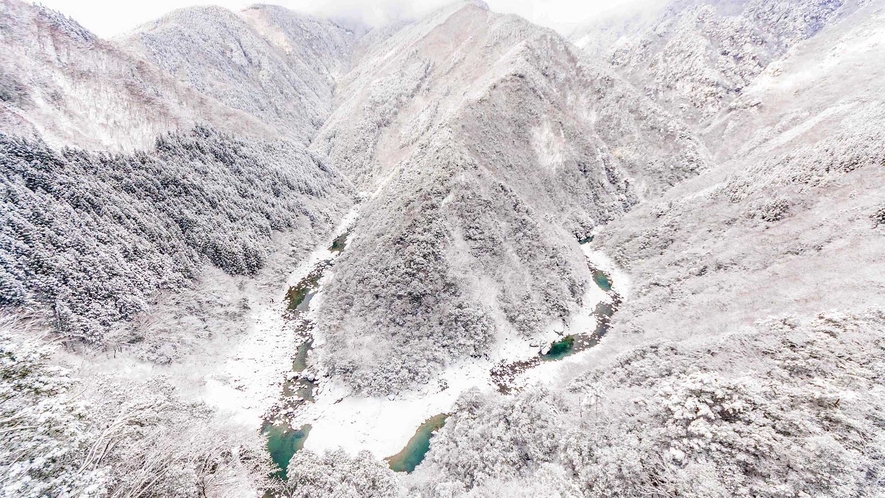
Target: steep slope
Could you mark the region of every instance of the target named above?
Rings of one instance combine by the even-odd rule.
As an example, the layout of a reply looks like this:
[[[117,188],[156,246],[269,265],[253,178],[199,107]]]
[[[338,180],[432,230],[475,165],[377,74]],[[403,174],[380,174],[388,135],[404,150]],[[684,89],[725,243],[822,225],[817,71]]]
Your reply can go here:
[[[883,80],[885,4],[876,0],[795,49],[743,92],[751,105],[733,107],[713,129],[736,132],[733,158],[601,228],[589,246],[612,255],[629,274],[631,291],[618,310],[606,339],[547,389],[530,390],[513,398],[494,394],[466,396],[435,440],[427,458],[431,461],[411,478],[417,488],[427,493],[456,489],[480,495],[505,491],[517,497],[550,491],[587,496],[784,496],[879,496],[885,481],[882,434],[877,428],[885,402],[882,293],[885,289],[883,213],[885,177]]]
[[[781,316],[723,336],[676,342],[656,341],[618,354],[615,337],[584,362],[583,373],[560,388],[538,388],[513,396],[473,393],[464,396],[433,442],[426,461],[406,479],[412,495],[437,496],[633,496],[722,498],[736,496],[880,496],[885,477],[880,422],[885,400],[882,377],[885,317],[880,309],[860,314],[824,313],[808,317]],[[301,472],[311,476],[317,467],[303,466]]]
[[[793,52],[746,91],[742,100],[753,105],[737,105],[710,131],[735,140],[746,137],[742,145],[732,147],[734,159],[724,162],[716,171],[680,185],[659,202],[651,203],[607,227],[597,241],[630,268],[640,289],[622,316],[637,320],[637,330],[671,328],[688,331],[703,327],[719,331],[763,317],[775,309],[807,313],[822,308],[861,310],[874,304],[885,279],[880,229],[876,217],[882,207],[884,171],[883,167],[882,132],[885,121],[883,48],[877,42],[885,29],[882,2],[874,2],[860,10],[844,24],[796,47]],[[703,312],[710,307],[719,310],[714,316]]]
[[[274,471],[261,430],[262,417],[276,399],[296,346],[294,329],[284,321],[284,281],[317,244],[323,244],[352,203],[351,186],[325,158],[282,136],[307,141],[329,110],[331,86],[328,75],[317,76],[318,91],[304,84],[286,95],[312,111],[284,123],[238,110],[176,79],[143,58],[121,50],[117,43],[98,39],[71,20],[42,7],[6,0],[0,2],[0,275],[0,337],[2,417],[0,424],[0,496],[254,496],[273,485],[267,477]],[[267,54],[279,54],[280,72],[293,73],[285,52],[255,36]],[[250,89],[267,95],[266,103],[280,97],[259,86]]]
[[[555,322],[567,322],[582,307],[593,280],[577,242],[596,226],[626,212],[643,197],[651,197],[706,167],[704,149],[680,125],[613,75],[592,65],[556,34],[515,17],[498,15],[472,3],[445,8],[389,38],[341,81],[343,100],[311,147],[329,156],[363,190],[374,191],[354,230],[350,247],[337,264],[317,326],[336,347],[318,350],[330,372],[359,390],[383,394],[428,382],[444,364],[459,358],[484,356],[511,342],[541,337]]]
[[[179,84],[154,66],[127,54],[110,42],[99,39],[72,20],[45,8],[24,3],[18,0],[3,0],[0,4],[0,39],[4,49],[0,55],[0,124],[4,133],[37,135],[52,145],[70,145],[117,150],[151,147],[156,137],[168,131],[191,128],[198,122],[210,124],[218,129],[231,132],[245,130],[250,137],[273,137],[274,131],[244,113],[236,111]]]
[[[181,9],[139,28],[122,41],[127,48],[151,61],[194,89],[231,107],[245,112],[274,128],[282,135],[308,144],[331,111],[334,77],[348,67],[350,53],[357,37],[354,33],[329,22],[294,13],[286,9],[268,6],[255,6],[238,15],[220,7],[198,7]]]
[[[351,57],[355,46],[368,29],[357,22],[338,23],[325,19],[314,17],[274,5],[255,5],[241,12],[242,16],[260,33],[273,44],[285,52],[296,72],[312,72],[324,79],[327,86],[333,85],[339,76],[347,72],[351,66]]]
[[[814,36],[817,32],[853,11],[860,2],[837,0],[805,0],[797,2],[782,2],[770,0],[740,0],[724,2],[710,2],[702,0],[678,0],[667,3],[666,7],[627,17],[598,21],[575,32],[571,39],[593,56],[603,58],[612,64],[616,70],[647,95],[668,108],[689,123],[705,123],[734,99],[772,62],[778,59],[797,43]]]
[[[263,5],[235,15],[220,9],[187,9],[146,26],[129,44],[165,69],[99,40],[50,12],[6,1],[0,26],[25,51],[21,61],[0,53],[0,311],[21,317],[0,324],[0,493],[18,496],[70,495],[255,496],[270,488],[286,496],[879,496],[885,488],[885,311],[885,131],[885,1],[683,1],[613,27],[584,47],[591,53],[624,36],[605,61],[589,56],[551,31],[489,11],[478,2],[454,4],[422,19],[365,34]],[[262,422],[310,434],[288,465],[288,482],[272,481]],[[443,419],[414,473],[394,473],[382,459],[400,449],[428,416]],[[89,112],[124,119],[124,111],[72,99],[94,86],[139,118],[117,131],[89,126]],[[604,325],[592,346],[555,361],[537,351],[553,339]],[[70,337],[105,344],[106,350],[71,352],[38,338],[48,322]],[[202,125],[154,138],[150,133],[185,126],[206,111],[210,123],[225,115],[245,133],[233,136]],[[73,142],[120,149],[149,140],[153,146],[115,154],[54,146]],[[520,381],[505,385],[490,380],[490,371],[512,366]],[[42,101],[53,88],[69,96],[50,106]],[[610,305],[607,319],[592,312],[598,302]],[[354,187],[362,200],[349,213]]]
[[[833,23],[817,36],[795,46],[791,52],[771,65],[702,131],[718,158],[725,160],[748,155],[788,151],[811,140],[816,141],[842,128],[838,123],[853,113],[864,112],[870,103],[880,101],[884,83],[882,66],[877,58],[882,54],[878,44],[883,35],[881,2],[869,2],[837,23]]]
[[[0,305],[9,310],[20,308],[51,311],[55,330],[68,338],[103,343],[107,334],[146,309],[160,290],[175,290],[188,284],[208,262],[231,274],[253,275],[265,265],[274,235],[294,228],[328,230],[347,202],[345,181],[318,158],[299,147],[285,142],[244,142],[200,127],[189,134],[161,137],[153,150],[132,155],[103,155],[69,148],[57,153],[43,144],[0,134],[0,165],[3,193],[0,239]]]

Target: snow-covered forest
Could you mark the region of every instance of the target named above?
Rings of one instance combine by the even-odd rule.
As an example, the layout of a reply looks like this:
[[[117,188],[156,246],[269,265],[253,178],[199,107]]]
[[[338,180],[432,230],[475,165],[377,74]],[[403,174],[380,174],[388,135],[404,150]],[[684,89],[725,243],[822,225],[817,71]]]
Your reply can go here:
[[[549,494],[603,496],[876,496],[885,482],[880,424],[884,400],[881,382],[885,322],[881,310],[858,315],[823,314],[813,317],[789,316],[762,322],[752,328],[713,339],[699,339],[680,342],[658,341],[606,359],[596,354],[598,364],[569,383],[564,393],[538,387],[514,397],[473,393],[460,398],[454,423],[447,424],[435,440],[426,465],[413,474],[414,486],[431,496],[469,490],[476,495],[536,496]],[[869,345],[858,352],[858,342]]]
[[[262,4],[236,12],[213,6],[179,9],[107,41],[60,13],[18,0],[0,0],[0,451],[0,496],[189,497],[308,497],[885,496],[885,42],[885,0],[662,0],[603,14],[567,36],[475,1],[456,1],[424,16],[374,27],[352,18],[322,18]]]
[[[59,366],[49,358],[59,353],[57,345],[48,345],[33,336],[28,324],[5,319],[0,328],[0,385],[3,444],[0,450],[0,495],[11,496],[243,496],[250,491],[241,484],[262,480],[272,467],[259,438],[219,418],[205,405],[182,399],[173,385],[167,382],[132,377],[123,381],[107,372],[85,372]]]
[[[207,262],[231,274],[254,274],[263,267],[272,234],[293,228],[301,216],[319,225],[329,224],[334,208],[347,193],[346,181],[319,158],[291,142],[245,142],[202,127],[185,134],[159,136],[154,150],[132,154],[95,153],[67,148],[56,152],[43,143],[15,137],[0,136],[0,167],[3,173],[3,222],[0,256],[0,287],[3,291],[2,305],[49,313],[56,332],[68,339],[102,343],[108,331],[146,309],[156,292],[186,286]]]

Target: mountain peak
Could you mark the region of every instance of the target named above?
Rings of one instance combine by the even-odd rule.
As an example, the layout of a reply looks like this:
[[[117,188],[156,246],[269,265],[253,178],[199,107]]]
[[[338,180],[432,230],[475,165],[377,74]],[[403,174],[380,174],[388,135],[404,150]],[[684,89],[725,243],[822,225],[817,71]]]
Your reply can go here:
[[[479,7],[485,10],[490,10],[489,6],[485,1],[481,0],[464,0],[464,3],[471,4],[475,6]]]

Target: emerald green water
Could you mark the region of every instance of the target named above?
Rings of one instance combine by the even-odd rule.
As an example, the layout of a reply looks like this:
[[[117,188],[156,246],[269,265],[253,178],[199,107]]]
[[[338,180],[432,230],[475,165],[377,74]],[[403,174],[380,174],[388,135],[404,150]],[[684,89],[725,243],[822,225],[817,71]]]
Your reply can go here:
[[[346,245],[346,240],[349,234],[349,232],[341,235],[334,239],[332,245],[329,249],[330,252],[336,253],[340,253],[345,249]]]
[[[611,291],[612,284],[608,276],[603,272],[599,270],[593,270],[592,274],[594,281],[602,290],[607,292]]]
[[[403,449],[395,455],[385,459],[393,471],[411,473],[423,460],[430,446],[430,440],[436,431],[443,427],[448,414],[439,414],[429,419],[421,424],[414,435]]]
[[[299,307],[308,295],[313,289],[305,285],[299,284],[300,285],[291,287],[287,293],[286,298],[288,301],[288,310],[293,311],[298,310]]]
[[[273,425],[266,423],[262,431],[268,438],[267,446],[273,461],[279,469],[273,476],[286,480],[287,476],[286,470],[293,455],[298,451],[302,449],[312,427],[308,424],[298,429],[292,429],[287,426]]]
[[[289,302],[287,309],[291,311],[304,312],[308,311],[310,302],[317,292],[319,288],[315,287],[308,287],[309,283],[303,283],[291,288],[287,294],[287,298]]]
[[[262,428],[262,432],[267,438],[267,448],[278,469],[273,475],[280,479],[287,480],[287,468],[294,454],[302,449],[313,426],[306,424],[297,429],[275,419],[267,418]],[[285,297],[289,318],[296,318],[305,314],[310,310],[310,303],[320,290],[319,282],[323,276],[326,269],[333,265],[334,256],[316,264],[307,275],[296,284],[288,289]],[[306,402],[314,402],[313,392],[317,385],[316,381],[301,375],[294,375],[283,383],[282,393],[283,405],[276,413],[283,413],[293,410]],[[301,330],[308,338],[305,342],[299,345],[295,356],[292,361],[292,371],[296,373],[304,372],[307,368],[308,356],[314,342],[310,335],[310,322],[300,321]],[[345,249],[347,233],[334,239],[329,251],[339,253]],[[275,496],[272,491],[266,491],[265,497]]]
[[[575,336],[569,335],[553,343],[548,351],[542,355],[542,359],[547,360],[557,360],[569,355],[573,350],[575,342]]]
[[[303,343],[298,347],[297,351],[296,356],[293,362],[293,371],[297,372],[301,372],[305,370],[307,365],[306,362],[308,353],[312,348],[313,339],[309,339],[309,340]]]
[[[585,333],[568,335],[557,341],[552,343],[547,352],[540,355],[542,361],[556,361],[570,355],[596,346],[609,330],[611,319],[615,310],[613,304],[607,303],[598,303],[593,314],[597,319],[597,325],[592,333]]]
[[[308,311],[309,303],[319,290],[319,280],[321,279],[326,268],[330,266],[332,260],[326,260],[321,262],[304,278],[296,285],[289,288],[285,298],[288,304],[286,308],[290,311],[301,313]]]

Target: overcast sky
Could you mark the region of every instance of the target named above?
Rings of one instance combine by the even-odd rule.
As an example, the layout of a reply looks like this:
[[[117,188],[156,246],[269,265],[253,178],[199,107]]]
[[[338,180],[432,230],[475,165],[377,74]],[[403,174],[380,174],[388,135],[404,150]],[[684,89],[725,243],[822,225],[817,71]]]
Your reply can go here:
[[[188,6],[213,4],[223,6],[232,10],[239,10],[256,3],[271,3],[285,6],[294,10],[321,15],[359,17],[370,25],[377,26],[394,19],[416,17],[444,4],[450,3],[450,0],[335,0],[202,0],[36,0],[44,5],[68,15],[90,30],[102,37],[110,37],[126,32],[143,23],[159,17],[174,9]],[[645,0],[485,0],[493,11],[518,14],[538,24],[556,29],[564,34],[570,33],[574,27],[615,8],[622,8]]]

